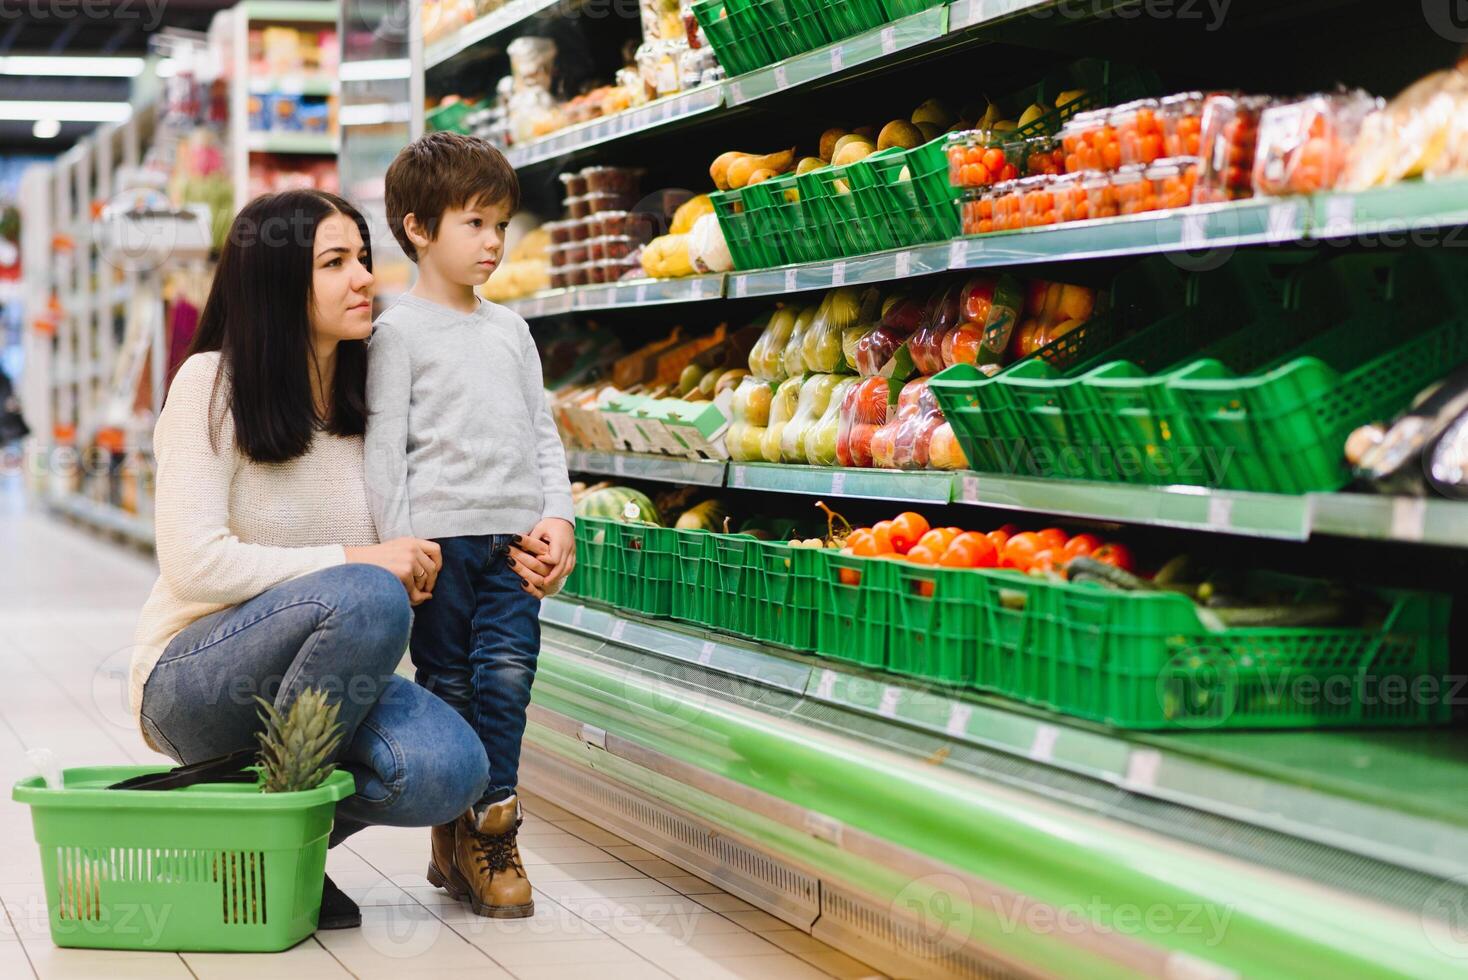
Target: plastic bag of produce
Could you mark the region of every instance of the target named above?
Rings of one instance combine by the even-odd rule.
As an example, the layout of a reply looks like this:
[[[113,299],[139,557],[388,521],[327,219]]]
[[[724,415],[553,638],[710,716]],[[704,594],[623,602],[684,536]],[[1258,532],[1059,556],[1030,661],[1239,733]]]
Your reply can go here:
[[[842,287],[826,294],[814,319],[803,337],[804,362],[807,370],[822,374],[835,373],[846,370],[842,344],[843,332],[862,323],[863,301],[862,291],[854,287]]]
[[[969,464],[950,423],[945,421],[933,431],[928,448],[928,464],[930,468],[950,470],[967,469]]]
[[[782,353],[782,359],[785,375],[791,378],[802,375],[807,371],[804,348],[804,337],[818,313],[819,306],[813,305],[798,309],[792,330]]]
[[[826,466],[837,466],[841,409],[848,391],[861,381],[857,377],[847,376],[840,378],[829,394],[824,411],[805,436],[806,462],[811,465]]]
[[[888,421],[893,382],[883,377],[863,378],[846,390],[839,412],[837,460],[841,466],[869,467],[873,465],[872,438],[877,429]]]
[[[1335,187],[1344,168],[1348,151],[1355,142],[1366,117],[1383,106],[1382,101],[1360,90],[1314,95],[1299,100],[1272,106],[1261,114],[1253,173],[1255,194],[1274,196],[1314,192]]]
[[[856,345],[855,356],[857,371],[864,376],[872,376],[881,373],[906,340],[885,326],[878,326],[862,336]]]
[[[778,309],[774,312],[751,350],[749,357],[749,370],[754,377],[770,381],[783,380],[787,375],[784,366],[784,352],[795,326],[797,311],[794,307],[785,306]]]
[[[781,433],[781,460],[788,463],[806,463],[806,437],[820,419],[841,376],[833,374],[815,374],[807,376],[801,387],[794,415]]]
[[[943,370],[943,343],[945,336],[961,322],[960,309],[961,285],[954,284],[941,284],[934,289],[925,305],[921,325],[909,338],[908,345],[914,366],[920,374],[932,374]]]
[[[961,288],[959,305],[962,322],[942,338],[942,360],[945,367],[963,363],[996,370],[1006,363],[1013,333],[1024,312],[1024,290],[1019,280],[1007,274],[997,276],[987,275],[971,277]]]
[[[761,438],[761,456],[766,462],[776,463],[781,461],[783,431],[795,415],[803,381],[803,375],[788,378],[780,384],[773,395],[769,418],[769,424]]]
[[[843,331],[842,341],[843,357],[847,370],[859,373],[858,360],[858,352],[863,339],[879,329],[879,324],[873,323],[863,323]]]
[[[1252,179],[1260,116],[1274,101],[1269,96],[1243,96],[1227,93],[1214,93],[1205,100],[1201,126],[1200,145],[1202,157],[1194,192],[1194,203],[1215,203],[1252,197]]]
[[[871,445],[873,465],[880,468],[919,469],[928,467],[930,442],[934,433],[945,421],[936,399],[929,386],[929,377],[910,380],[903,388],[898,398],[895,416],[872,434]]]
[[[762,440],[769,424],[775,387],[775,382],[747,375],[739,383],[733,394],[730,405],[730,426],[726,435],[725,444],[731,459],[741,462],[762,460]]]

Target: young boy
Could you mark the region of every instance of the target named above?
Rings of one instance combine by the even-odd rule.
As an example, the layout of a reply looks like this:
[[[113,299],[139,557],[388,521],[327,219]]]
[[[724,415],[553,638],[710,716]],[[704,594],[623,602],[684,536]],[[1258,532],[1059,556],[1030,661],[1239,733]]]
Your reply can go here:
[[[434,132],[405,147],[386,171],[385,204],[392,232],[419,270],[416,286],[377,319],[369,348],[366,470],[380,539],[409,535],[432,539],[442,546],[442,567],[435,580],[426,568],[417,592],[432,595],[416,609],[410,644],[417,681],[452,705],[473,725],[485,745],[490,778],[481,800],[453,823],[433,828],[428,880],[470,903],[478,915],[506,918],[532,915],[532,892],[515,844],[519,815],[516,793],[518,762],[538,654],[540,596],[554,591],[574,565],[573,510],[564,451],[545,401],[539,357],[525,321],[505,308],[479,299],[474,288],[487,280],[500,260],[507,223],[519,204],[519,181],[503,155],[484,139]]]

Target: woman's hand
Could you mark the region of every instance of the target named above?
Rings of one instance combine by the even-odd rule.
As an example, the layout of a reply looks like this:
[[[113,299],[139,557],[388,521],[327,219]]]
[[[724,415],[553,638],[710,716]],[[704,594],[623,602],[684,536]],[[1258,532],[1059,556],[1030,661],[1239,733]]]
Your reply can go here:
[[[408,537],[399,537],[377,545],[345,548],[347,563],[360,563],[376,565],[389,571],[403,584],[412,605],[416,606],[430,598],[442,563],[440,546],[433,541]]]
[[[512,549],[508,559],[510,566],[525,582],[526,589],[538,598],[555,594],[575,566],[574,530],[570,522],[556,518],[547,518],[538,523],[528,534],[520,537]]]

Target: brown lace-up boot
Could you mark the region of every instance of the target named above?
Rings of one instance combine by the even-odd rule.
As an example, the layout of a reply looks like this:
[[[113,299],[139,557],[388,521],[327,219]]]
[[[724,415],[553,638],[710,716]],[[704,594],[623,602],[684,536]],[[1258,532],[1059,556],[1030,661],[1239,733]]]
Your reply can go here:
[[[455,869],[456,839],[457,820],[434,826],[431,831],[431,857],[426,876],[430,884],[436,887],[445,889],[452,897],[461,899],[467,897],[467,886]]]
[[[477,915],[495,918],[516,918],[532,916],[534,908],[532,889],[518,852],[517,833],[522,821],[516,797],[512,797],[491,805],[476,817],[472,810],[460,818],[456,825],[455,867],[466,883],[471,907]]]

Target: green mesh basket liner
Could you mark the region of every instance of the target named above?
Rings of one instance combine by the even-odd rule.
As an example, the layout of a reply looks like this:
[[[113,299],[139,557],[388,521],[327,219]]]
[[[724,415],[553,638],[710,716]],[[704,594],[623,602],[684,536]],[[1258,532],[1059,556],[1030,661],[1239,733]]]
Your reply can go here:
[[[746,547],[745,581],[748,594],[746,634],[757,641],[807,652],[812,648],[814,641],[814,617],[811,608],[802,608],[794,601],[797,576],[811,574],[808,565],[816,560],[812,549],[798,548],[782,543],[760,541]]]
[[[732,260],[736,269],[743,270],[766,268],[782,264],[781,256],[776,243],[766,230],[758,229],[750,206],[752,197],[755,204],[761,203],[759,184],[754,187],[712,193],[711,199]]]
[[[712,625],[711,599],[713,592],[712,569],[715,559],[712,550],[712,535],[707,532],[691,531],[675,531],[677,560],[674,565],[674,581],[670,612],[672,618],[700,625]]]

